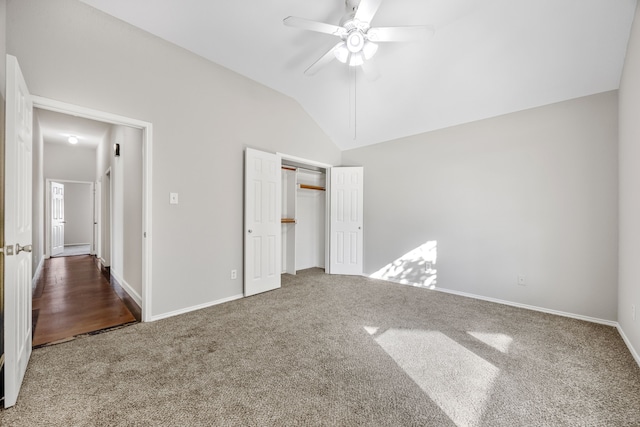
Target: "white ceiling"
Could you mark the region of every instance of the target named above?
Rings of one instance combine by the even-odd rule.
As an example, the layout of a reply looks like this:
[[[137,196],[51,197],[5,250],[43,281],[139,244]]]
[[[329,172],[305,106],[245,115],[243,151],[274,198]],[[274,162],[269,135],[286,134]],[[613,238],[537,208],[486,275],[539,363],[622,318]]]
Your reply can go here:
[[[350,126],[350,80],[347,66],[335,60],[312,77],[304,75],[302,71],[338,42],[337,37],[284,26],[282,20],[289,15],[336,24],[345,12],[344,0],[228,0],[81,0],[86,3],[296,99],[339,147],[347,149],[389,140],[618,88],[626,49],[637,0],[384,0],[372,22],[372,26],[434,25],[436,32],[432,38],[423,42],[382,44],[373,60],[382,76],[374,81],[365,80],[359,71],[356,78],[356,126]]]
[[[68,141],[69,136],[76,136],[79,141],[75,146],[79,147],[96,148],[106,135],[112,125],[110,124],[60,113],[41,109],[36,109],[37,117],[43,137],[44,143],[61,144],[70,145]]]

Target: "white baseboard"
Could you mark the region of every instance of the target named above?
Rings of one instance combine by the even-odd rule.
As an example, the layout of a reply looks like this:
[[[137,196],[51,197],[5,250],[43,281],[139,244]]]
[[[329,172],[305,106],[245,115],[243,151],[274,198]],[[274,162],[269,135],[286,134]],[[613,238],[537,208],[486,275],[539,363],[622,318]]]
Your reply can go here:
[[[433,290],[446,293],[467,297],[510,306],[556,315],[590,322],[615,327],[619,324],[615,321],[577,314],[535,306],[488,297],[442,288],[435,287]]]
[[[163,319],[179,315],[198,310],[220,304],[243,298],[244,296],[243,294],[239,294],[233,296],[213,301],[206,303],[177,310],[170,312],[157,315],[151,317],[149,321],[154,321]]]
[[[40,260],[37,267],[32,279],[32,290],[34,290],[37,284],[37,282],[42,272],[43,265],[44,265],[45,258],[43,255]]]
[[[418,284],[415,284],[388,279],[381,279],[391,282],[411,286],[419,287],[440,292],[476,299],[530,310],[566,317],[614,327],[618,327],[618,323],[615,321],[587,316],[536,306],[525,304],[479,295],[444,288],[434,287],[423,287]]]
[[[635,361],[640,367],[640,356],[630,341],[625,334],[618,322],[609,320],[560,311],[541,307],[524,304],[488,297],[442,288],[434,287],[423,288],[441,292],[476,299],[516,307],[556,315],[614,327],[617,329]],[[419,285],[387,279],[381,279],[391,282],[411,286],[419,287]]]
[[[622,328],[618,323],[617,325],[617,329],[628,348],[633,357],[638,365],[639,367],[640,365],[640,356],[624,332]]]
[[[117,272],[112,269],[111,268],[110,273],[118,283],[136,303],[140,307],[142,307],[142,298]]]

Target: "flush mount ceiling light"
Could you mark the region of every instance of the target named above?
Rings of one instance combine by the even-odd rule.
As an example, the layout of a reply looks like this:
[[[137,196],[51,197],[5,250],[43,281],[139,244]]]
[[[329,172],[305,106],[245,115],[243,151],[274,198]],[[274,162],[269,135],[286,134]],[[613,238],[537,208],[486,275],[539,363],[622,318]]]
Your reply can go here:
[[[77,144],[79,141],[79,139],[75,136],[69,136],[68,138],[68,142],[73,145]]]

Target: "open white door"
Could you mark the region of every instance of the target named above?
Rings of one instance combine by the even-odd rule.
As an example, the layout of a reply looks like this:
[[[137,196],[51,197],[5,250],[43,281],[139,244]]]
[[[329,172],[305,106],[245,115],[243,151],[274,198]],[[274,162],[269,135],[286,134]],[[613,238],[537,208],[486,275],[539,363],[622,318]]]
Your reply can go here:
[[[244,295],[249,296],[281,287],[281,165],[281,161],[278,155],[247,148],[245,156],[245,200]]]
[[[330,274],[359,275],[363,274],[363,167],[333,167],[330,171],[330,249]]]
[[[32,300],[31,289],[32,267],[31,247],[32,239],[32,102],[25,82],[15,57],[7,55],[5,160],[5,244],[4,251],[5,315],[5,408],[15,405],[31,353],[32,345]]]
[[[64,231],[65,227],[64,210],[64,184],[55,182],[51,182],[51,193],[50,197],[51,203],[51,239],[51,256],[61,255],[64,251]]]

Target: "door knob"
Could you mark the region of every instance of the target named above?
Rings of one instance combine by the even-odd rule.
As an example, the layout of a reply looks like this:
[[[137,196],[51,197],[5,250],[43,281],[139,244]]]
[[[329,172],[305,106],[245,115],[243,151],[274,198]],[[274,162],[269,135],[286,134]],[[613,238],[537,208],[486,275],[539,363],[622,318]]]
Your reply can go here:
[[[250,233],[251,235],[252,231],[251,228],[250,230],[249,228],[248,233]]]
[[[16,255],[20,253],[21,252],[26,252],[31,253],[32,251],[32,246],[31,244],[23,246],[19,245],[21,244],[16,244]]]

